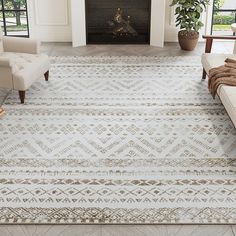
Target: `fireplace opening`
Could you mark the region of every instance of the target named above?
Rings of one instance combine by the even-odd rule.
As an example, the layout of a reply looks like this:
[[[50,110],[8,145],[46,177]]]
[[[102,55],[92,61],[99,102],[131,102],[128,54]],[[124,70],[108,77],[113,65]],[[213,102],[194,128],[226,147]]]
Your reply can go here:
[[[150,44],[150,26],[151,4],[151,0],[86,0],[86,10],[87,40],[87,44],[92,44],[96,43],[105,44]]]

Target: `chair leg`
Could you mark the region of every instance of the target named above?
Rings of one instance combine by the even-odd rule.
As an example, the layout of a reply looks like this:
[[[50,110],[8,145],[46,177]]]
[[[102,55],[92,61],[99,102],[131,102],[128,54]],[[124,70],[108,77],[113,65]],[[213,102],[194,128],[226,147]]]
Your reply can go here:
[[[202,80],[205,80],[207,75],[206,71],[204,70],[206,69],[203,69],[202,78]]]
[[[48,81],[49,77],[49,71],[48,71],[44,74],[45,80],[46,81]]]
[[[19,97],[22,105],[23,103],[24,105],[25,95],[25,91],[19,91]]]

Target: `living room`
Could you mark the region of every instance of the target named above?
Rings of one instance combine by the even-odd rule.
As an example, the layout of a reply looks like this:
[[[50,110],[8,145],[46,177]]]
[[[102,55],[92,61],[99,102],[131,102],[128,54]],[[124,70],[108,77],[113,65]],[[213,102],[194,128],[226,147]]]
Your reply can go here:
[[[211,236],[215,235],[234,236],[236,232],[236,128],[236,0],[0,0],[0,134],[0,236],[61,235],[89,235],[128,235],[143,236],[162,235]]]

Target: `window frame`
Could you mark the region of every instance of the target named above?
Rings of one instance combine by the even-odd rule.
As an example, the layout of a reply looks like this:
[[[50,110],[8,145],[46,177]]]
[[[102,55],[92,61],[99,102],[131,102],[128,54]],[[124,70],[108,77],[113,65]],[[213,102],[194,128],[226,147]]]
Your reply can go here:
[[[2,8],[0,11],[2,13],[3,25],[3,31],[5,36],[14,37],[24,37],[29,38],[30,35],[29,30],[29,22],[28,13],[27,0],[25,2],[26,6],[25,9],[5,9],[4,6],[4,0],[0,0],[0,5]],[[27,30],[27,34],[25,35],[19,35],[21,34],[13,35],[8,35],[7,28],[7,26],[5,14],[6,13],[8,12],[25,12],[26,14]]]
[[[235,16],[234,19],[235,17],[235,24],[236,22],[236,9],[223,9],[225,8],[218,9],[214,9],[214,4],[215,0],[213,0],[213,6],[212,13],[212,17],[211,32],[212,35],[213,31],[213,26],[214,18],[214,14],[218,12],[233,12]],[[236,33],[232,32],[233,35],[236,35],[234,34]]]

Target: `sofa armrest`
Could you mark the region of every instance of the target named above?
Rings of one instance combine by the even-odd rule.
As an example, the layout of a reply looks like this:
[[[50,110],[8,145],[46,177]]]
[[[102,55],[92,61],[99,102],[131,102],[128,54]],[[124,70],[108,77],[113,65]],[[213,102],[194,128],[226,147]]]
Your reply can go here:
[[[212,44],[214,39],[229,40],[235,40],[236,43],[236,36],[219,36],[207,35],[203,35],[203,39],[206,39],[205,53],[210,53],[212,48]]]
[[[21,53],[38,54],[39,52],[40,45],[39,41],[33,39],[25,38],[9,37],[3,36],[3,47],[5,52],[12,52]]]

